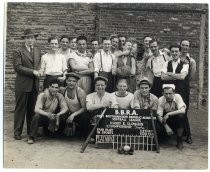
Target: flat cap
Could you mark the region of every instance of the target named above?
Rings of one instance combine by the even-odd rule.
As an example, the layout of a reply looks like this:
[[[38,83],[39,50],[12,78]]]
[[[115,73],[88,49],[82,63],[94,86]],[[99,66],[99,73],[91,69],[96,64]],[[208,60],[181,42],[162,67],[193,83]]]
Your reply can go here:
[[[139,87],[141,84],[148,84],[150,87],[152,85],[150,81],[147,77],[142,77],[144,78],[141,78],[138,84]]]
[[[69,72],[71,73],[66,73],[65,77],[66,75],[66,78],[71,77],[73,77],[78,80],[80,79],[80,75],[74,72]]]

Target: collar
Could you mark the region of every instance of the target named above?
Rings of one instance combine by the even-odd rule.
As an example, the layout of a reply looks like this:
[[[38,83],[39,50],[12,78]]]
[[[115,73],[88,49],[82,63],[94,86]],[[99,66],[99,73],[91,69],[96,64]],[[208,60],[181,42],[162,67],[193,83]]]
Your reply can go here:
[[[174,61],[172,60],[173,63],[175,63],[179,64],[180,62],[180,58],[176,61]]]
[[[125,94],[126,95],[120,96],[118,93],[118,91],[116,91],[115,94],[117,97],[126,97],[128,94],[127,90]]]
[[[181,53],[181,57],[185,58],[188,57],[190,59],[191,58],[189,53],[187,53],[184,57]]]
[[[107,52],[105,52],[102,48],[101,52],[104,54],[111,55],[112,54],[110,50]]]
[[[85,50],[85,53],[82,53],[78,52],[78,49],[76,52],[77,55],[83,57],[87,57],[87,52]]]
[[[44,90],[45,95],[50,99],[53,100],[55,97],[56,99],[57,94],[54,96],[51,95],[49,91],[49,88],[48,88]]]
[[[167,103],[165,102],[169,103],[169,102],[167,102],[165,97],[163,95],[164,99],[164,103]],[[176,102],[175,99],[175,94],[172,101],[172,102]]]
[[[31,46],[31,47],[25,44],[26,48],[29,50],[32,48],[34,48],[34,46]]]
[[[151,98],[151,94],[150,93],[145,97],[141,96],[141,94],[139,94],[140,99],[141,98],[148,99],[150,100]]]

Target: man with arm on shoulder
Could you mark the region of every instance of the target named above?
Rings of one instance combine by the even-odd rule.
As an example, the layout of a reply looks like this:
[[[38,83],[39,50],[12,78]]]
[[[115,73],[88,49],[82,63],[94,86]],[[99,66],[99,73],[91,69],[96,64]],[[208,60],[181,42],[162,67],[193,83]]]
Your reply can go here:
[[[170,61],[165,63],[162,70],[161,74],[161,78],[163,81],[163,83],[170,84],[174,84],[176,88],[175,89],[176,93],[180,94],[188,109],[189,105],[189,62],[180,58],[181,49],[180,45],[176,44],[172,45],[169,48],[171,52],[172,60]],[[187,115],[187,110],[186,112],[185,118],[186,122],[185,121],[186,129],[186,133],[187,139],[186,137],[186,142],[190,144],[192,143],[192,139],[191,134],[189,122]]]
[[[169,57],[164,53],[161,52],[159,48],[159,42],[157,40],[153,39],[149,42],[149,45],[153,55],[149,58],[146,65],[146,69],[149,75],[153,81],[152,82],[153,84],[150,91],[151,91],[151,93],[158,97],[158,98],[162,96],[162,83],[163,85],[161,78],[161,73],[164,63],[170,60],[170,57]],[[152,79],[152,74],[155,77],[153,78]]]

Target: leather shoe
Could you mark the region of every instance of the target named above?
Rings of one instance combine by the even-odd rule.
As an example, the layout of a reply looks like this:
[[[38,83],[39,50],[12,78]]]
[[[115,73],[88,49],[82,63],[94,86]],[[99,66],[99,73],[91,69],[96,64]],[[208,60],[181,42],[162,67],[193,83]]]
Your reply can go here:
[[[176,147],[180,150],[184,149],[183,148],[183,146],[182,137],[177,137],[177,143]]]
[[[16,140],[21,140],[23,138],[21,136],[17,135],[15,135],[14,138]]]
[[[34,138],[33,137],[29,137],[28,140],[28,144],[33,144],[34,142]]]
[[[182,142],[180,142],[175,146],[180,150],[182,150],[184,147]]]
[[[187,137],[186,141],[187,142],[185,143],[192,144],[192,138],[191,137]]]

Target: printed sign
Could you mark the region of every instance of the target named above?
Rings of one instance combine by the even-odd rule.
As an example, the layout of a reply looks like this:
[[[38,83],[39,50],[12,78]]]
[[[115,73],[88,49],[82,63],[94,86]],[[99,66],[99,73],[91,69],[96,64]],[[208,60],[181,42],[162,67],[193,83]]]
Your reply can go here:
[[[123,110],[117,109],[110,109],[112,108],[108,109],[104,115],[104,118],[101,120],[99,125],[96,131],[96,146],[100,148],[110,148],[117,149],[121,146],[127,145],[131,146],[135,150],[147,150],[154,151],[155,149],[154,133],[151,120],[150,111],[151,110],[141,109],[132,109],[128,110],[124,109]],[[154,121],[157,118],[153,117]]]

